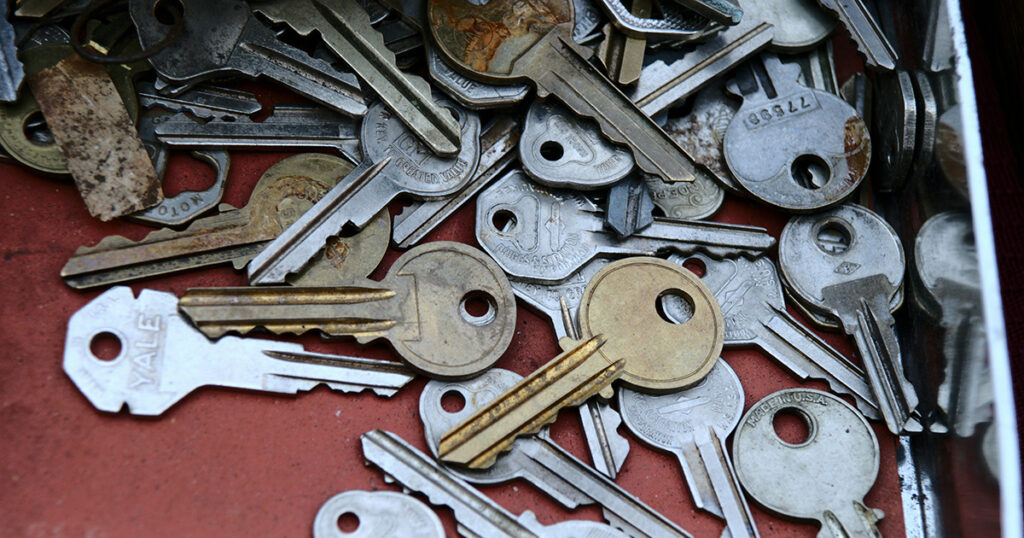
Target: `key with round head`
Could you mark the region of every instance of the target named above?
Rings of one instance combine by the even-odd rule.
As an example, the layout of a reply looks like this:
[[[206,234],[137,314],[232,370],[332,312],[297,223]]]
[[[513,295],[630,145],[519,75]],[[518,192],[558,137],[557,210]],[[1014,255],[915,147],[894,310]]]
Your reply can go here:
[[[376,214],[399,195],[426,200],[443,198],[459,191],[472,179],[480,158],[479,144],[480,122],[476,114],[462,109],[448,100],[438,99],[458,117],[461,128],[461,149],[457,155],[450,157],[438,157],[412,133],[399,118],[380,102],[374,103],[362,120],[360,135],[364,159],[349,175],[253,258],[248,267],[249,281],[253,284],[277,284],[285,282],[289,274],[300,271],[324,246],[328,239],[339,234],[346,225],[361,229]]]
[[[671,453],[677,457],[696,506],[725,520],[728,532],[733,538],[759,536],[748,506],[739,486],[732,463],[725,448],[726,439],[735,428],[743,411],[744,395],[743,387],[735,373],[724,361],[718,360],[709,374],[696,386],[674,393],[659,395],[646,394],[623,388],[619,390],[620,413],[630,431],[647,444]]]
[[[905,379],[900,349],[893,326],[891,301],[903,284],[905,265],[903,248],[894,230],[878,215],[859,205],[845,204],[823,212],[791,219],[784,228],[779,241],[779,260],[782,273],[795,299],[839,322],[846,333],[854,338],[882,415],[890,431],[897,434],[905,430],[918,403],[915,388]]]
[[[688,183],[679,182],[672,184],[665,183],[652,176],[644,175],[643,179],[649,189],[651,198],[655,206],[666,217],[674,219],[702,219],[710,217],[719,209],[725,198],[725,191],[712,176],[702,170],[695,175],[695,181]],[[674,138],[682,144],[682,139],[674,134]]]
[[[811,389],[795,388],[770,394],[750,408],[740,421],[733,438],[733,461],[738,478],[744,489],[758,503],[781,515],[797,518],[817,520],[822,524],[818,536],[836,538],[881,536],[875,524],[885,515],[880,510],[867,507],[862,500],[875,483],[879,467],[879,446],[873,430],[863,416],[843,400],[828,393]],[[781,414],[794,414],[805,422],[808,434],[803,442],[791,443],[781,438],[774,427],[775,418]]]
[[[324,384],[336,391],[354,392],[370,389],[380,396],[390,396],[416,376],[400,363],[305,352],[300,344],[268,340],[230,337],[212,343],[178,312],[178,300],[173,294],[145,289],[136,298],[129,287],[116,286],[98,296],[69,319],[63,366],[66,373],[96,408],[108,412],[119,412],[126,404],[132,414],[155,416],[164,412],[189,393],[203,386],[218,386],[293,394]],[[103,339],[116,339],[120,348],[113,357],[94,354]]]
[[[379,537],[444,538],[445,534],[444,528],[439,518],[427,505],[410,495],[389,491],[370,491],[350,490],[333,496],[324,503],[318,511],[313,523],[313,538],[370,538]],[[347,515],[354,515],[358,524],[353,530],[341,529],[340,520]]]

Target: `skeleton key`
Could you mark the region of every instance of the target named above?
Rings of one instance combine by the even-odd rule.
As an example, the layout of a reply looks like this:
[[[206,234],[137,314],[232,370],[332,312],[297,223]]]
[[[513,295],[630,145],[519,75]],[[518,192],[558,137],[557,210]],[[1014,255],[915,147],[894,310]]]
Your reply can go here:
[[[744,395],[743,387],[735,373],[724,361],[719,360],[706,378],[694,387],[679,392],[662,395],[650,395],[623,388],[618,391],[622,418],[631,432],[645,442],[655,447],[676,454],[692,496],[697,507],[726,520],[728,534],[733,538],[759,536],[748,506],[739,486],[732,463],[725,449],[726,439],[735,428],[743,411]]]
[[[439,378],[457,378],[473,376],[491,366],[509,346],[515,329],[515,300],[506,277],[492,260],[476,249],[460,243],[439,241],[421,245],[402,254],[381,282],[364,279],[343,287],[264,287],[192,288],[182,296],[179,307],[203,333],[214,339],[229,332],[245,333],[261,327],[276,333],[302,333],[314,329],[331,336],[353,336],[362,344],[386,338],[398,354],[414,369]],[[485,310],[480,314],[471,313],[476,305]]]
[[[863,0],[818,0],[821,6],[835,14],[848,31],[859,52],[865,60],[866,65],[877,69],[893,71],[900,57],[893,47]]]
[[[313,58],[302,51],[278,40],[272,31],[254,17],[246,4],[231,0],[181,0],[183,23],[181,32],[172,44],[147,59],[161,77],[172,82],[193,82],[219,74],[242,74],[250,77],[267,76],[285,85],[291,90],[347,115],[362,116],[367,111],[354,78],[336,70],[327,63]],[[171,27],[157,19],[157,0],[131,0],[129,8],[143,48],[149,48],[165,38]]]
[[[389,491],[365,491],[351,490],[336,495],[327,500],[318,511],[313,524],[313,538],[365,538],[388,537],[428,538],[445,538],[444,528],[438,516],[425,504],[410,495]],[[346,514],[352,514],[357,517],[358,527],[349,533],[339,527],[339,519]]]
[[[371,388],[377,395],[389,397],[415,377],[413,372],[395,362],[305,352],[300,344],[267,340],[230,337],[212,343],[178,314],[178,300],[173,294],[144,289],[136,299],[128,287],[116,286],[100,295],[69,319],[63,366],[66,373],[95,407],[103,411],[118,412],[126,404],[133,415],[160,415],[196,388],[210,385],[293,394],[325,384],[334,390],[354,393]],[[97,337],[115,337],[120,345],[116,357],[98,357],[91,349]]]
[[[516,478],[524,478],[568,508],[573,509],[581,505],[598,504],[610,524],[633,536],[689,536],[685,531],[604,476],[600,475],[550,440],[545,428],[538,435],[517,439],[513,444],[510,452],[499,456],[494,465],[484,470],[449,468],[450,472],[471,483],[478,484],[496,484],[510,481]],[[495,368],[474,379],[458,382],[429,381],[420,396],[420,416],[423,424],[428,447],[432,453],[437,453],[445,432],[478,410],[484,408],[501,394],[521,381],[522,377],[511,371]],[[442,399],[450,395],[459,395],[464,406],[457,411],[445,409],[442,405]]]
[[[432,504],[448,506],[454,513],[460,535],[477,537],[540,538],[625,538],[624,534],[609,526],[590,521],[571,520],[548,526],[541,525],[529,510],[516,517],[451,472],[441,466],[432,458],[417,449],[393,433],[382,430],[374,430],[361,435],[363,457],[383,472],[386,481],[399,483],[403,488],[422,493]]]
[[[831,394],[811,389],[796,388],[783,390],[769,395],[751,407],[741,420],[733,439],[733,460],[739,481],[750,496],[763,506],[779,514],[797,518],[818,520],[822,526],[817,536],[824,538],[876,538],[882,535],[875,526],[884,515],[882,511],[865,506],[863,499],[876,480],[879,464],[879,447],[874,433],[865,418],[846,402]],[[805,441],[793,444],[779,437],[772,424],[779,413],[793,413],[803,419],[809,432]]]
[[[590,51],[576,44],[571,37],[573,9],[569,0],[547,0],[526,5],[509,0],[492,1],[481,7],[464,0],[431,0],[428,4],[428,14],[438,51],[452,62],[452,66],[470,76],[498,83],[530,79],[537,88],[537,96],[541,98],[554,95],[578,115],[595,119],[604,134],[614,142],[629,146],[640,168],[667,181],[693,181],[694,165],[656,123],[644,114],[588,61]],[[491,28],[516,28],[514,33],[507,30],[503,33]]]
[[[696,221],[689,221],[655,218],[653,224],[630,237],[619,239],[604,229],[604,221],[591,201],[576,192],[547,189],[528,180],[521,171],[512,171],[480,193],[477,202],[476,236],[482,248],[490,254],[512,278],[540,283],[563,282],[587,262],[600,256],[648,255],[667,250],[686,252],[702,251],[717,256],[757,256],[774,244],[774,239],[761,228]]]
[[[880,217],[862,206],[845,204],[817,214],[792,218],[784,228],[779,241],[779,260],[783,275],[795,299],[808,307],[840,321],[845,332],[854,338],[882,415],[888,428],[895,434],[918,426],[911,416],[919,402],[915,389],[905,378],[899,344],[894,331],[891,302],[904,280],[905,262],[903,250],[895,231]]]
[[[480,159],[479,142],[480,121],[476,114],[462,110],[448,100],[440,100],[457,114],[462,128],[461,148],[458,155],[448,158],[437,157],[424,145],[381,103],[374,103],[362,121],[361,140],[364,159],[349,175],[253,259],[247,268],[251,284],[283,283],[290,273],[297,272],[322,249],[329,238],[340,233],[346,224],[361,228],[393,199],[403,193],[422,200],[442,198],[459,191],[471,180]],[[349,180],[360,176],[361,180]]]

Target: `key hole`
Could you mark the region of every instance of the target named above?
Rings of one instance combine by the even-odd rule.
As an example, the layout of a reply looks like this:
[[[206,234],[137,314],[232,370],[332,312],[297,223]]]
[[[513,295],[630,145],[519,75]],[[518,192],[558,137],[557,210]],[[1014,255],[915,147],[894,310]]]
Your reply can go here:
[[[510,233],[517,227],[517,219],[514,213],[508,210],[503,209],[495,212],[492,217],[492,226],[501,233]]]
[[[354,533],[359,527],[360,521],[357,515],[351,512],[345,512],[338,517],[337,521],[338,529],[343,533]]]
[[[822,159],[815,155],[801,155],[794,160],[791,167],[791,173],[792,177],[797,184],[807,189],[814,190],[818,189],[824,186],[830,178],[830,169],[827,163]]]
[[[449,390],[442,395],[441,404],[442,409],[447,412],[453,414],[460,412],[465,408],[466,401],[464,396],[457,390]]]
[[[494,298],[488,293],[481,291],[471,291],[464,296],[460,303],[460,312],[464,320],[473,325],[482,326],[489,324],[496,318],[496,304]]]
[[[98,360],[106,362],[112,361],[121,355],[122,349],[122,343],[120,338],[116,335],[110,332],[102,332],[97,334],[91,339],[89,348],[92,355]]]
[[[809,415],[803,410],[796,408],[782,408],[775,413],[772,421],[773,427],[777,437],[785,444],[789,446],[797,447],[805,445],[812,439],[814,432],[814,428],[813,423]]]
[[[826,253],[836,255],[842,254],[849,250],[852,240],[852,234],[849,228],[836,221],[828,221],[820,226],[815,236],[818,247]]]
[[[683,262],[682,266],[700,278],[703,278],[706,274],[707,270],[706,265],[703,261],[697,258],[689,258]]]
[[[682,324],[687,322],[694,316],[694,304],[691,298],[681,290],[675,289],[664,291],[657,297],[655,307],[660,317],[665,321],[672,324]]]
[[[184,11],[184,6],[181,0],[157,0],[153,7],[153,12],[154,16],[158,22],[164,25],[171,26],[176,25],[183,15]]]
[[[543,142],[540,148],[540,154],[546,161],[556,161],[562,158],[564,154],[564,149],[561,143],[553,140]]]
[[[23,131],[25,138],[33,144],[45,146],[53,145],[55,141],[45,119],[40,111],[34,111],[27,116],[23,123]]]

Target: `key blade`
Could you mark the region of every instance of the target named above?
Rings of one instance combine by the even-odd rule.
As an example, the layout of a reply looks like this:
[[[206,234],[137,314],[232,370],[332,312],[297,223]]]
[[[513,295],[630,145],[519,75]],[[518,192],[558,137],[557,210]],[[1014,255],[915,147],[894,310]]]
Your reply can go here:
[[[213,86],[198,86],[176,96],[164,95],[158,92],[152,83],[139,81],[136,85],[140,105],[148,109],[159,107],[175,112],[186,112],[203,119],[221,118],[228,117],[237,120],[260,111],[263,107],[251,92]]]
[[[604,475],[614,480],[622,466],[630,449],[629,441],[618,432],[617,428],[622,422],[620,415],[608,404],[592,398],[585,405],[578,407],[589,450],[594,467]]]
[[[415,378],[415,373],[397,362],[308,352],[265,350],[264,354],[271,358],[299,363],[327,365],[338,369],[337,377],[333,379],[343,378],[344,382],[332,380],[322,380],[333,389],[349,392],[360,392],[367,389],[373,390],[377,395],[390,397]]]
[[[731,257],[742,255],[753,258],[761,255],[775,244],[775,238],[770,235],[761,227],[679,219],[656,218],[651,226],[634,234],[631,238],[641,238],[645,240],[661,241],[662,245],[655,247],[655,251],[662,248],[678,249],[682,252],[702,251],[714,257]],[[666,240],[677,242],[670,245],[663,244]]]
[[[847,30],[855,43],[858,51],[864,57],[866,65],[877,68],[890,71],[895,69],[899,56],[875,19],[862,0],[818,0],[821,6],[835,14]]]
[[[711,425],[704,429],[696,429],[695,434],[696,445],[701,457],[704,470],[710,481],[720,509],[727,524],[727,530],[732,538],[758,538],[759,534],[755,525],[748,505],[742,492],[730,458],[724,449],[723,443]]]

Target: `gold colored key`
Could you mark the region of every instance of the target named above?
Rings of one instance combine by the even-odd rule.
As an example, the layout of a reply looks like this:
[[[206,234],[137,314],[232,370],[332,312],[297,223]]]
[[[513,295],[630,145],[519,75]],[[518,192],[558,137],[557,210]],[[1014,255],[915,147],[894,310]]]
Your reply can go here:
[[[360,344],[386,338],[399,355],[413,368],[429,376],[445,379],[472,377],[491,366],[506,351],[515,330],[516,305],[510,284],[501,268],[481,251],[467,245],[451,242],[432,242],[410,250],[398,258],[381,282],[358,278],[345,287],[256,287],[194,288],[187,291],[179,301],[179,307],[205,335],[215,338],[230,332],[247,333],[257,328],[264,328],[272,332],[299,334],[316,329],[330,336],[354,336]]]
[[[603,334],[609,342],[598,351],[610,361],[626,359],[625,372],[620,379],[623,384],[640,391],[658,393],[677,391],[698,383],[709,373],[720,355],[724,341],[724,319],[718,301],[708,287],[688,270],[662,259],[650,257],[632,257],[610,263],[595,274],[582,295],[579,313],[581,334],[585,338],[595,334]],[[688,314],[690,319],[678,319]]]
[[[438,455],[442,461],[474,468],[488,468],[500,453],[511,448],[516,437],[537,433],[544,426],[554,421],[560,408],[580,404],[607,387],[624,372],[624,360],[611,361],[597,351],[606,341],[600,334],[582,342],[574,342],[573,346],[481,408],[444,434],[439,444]]]

